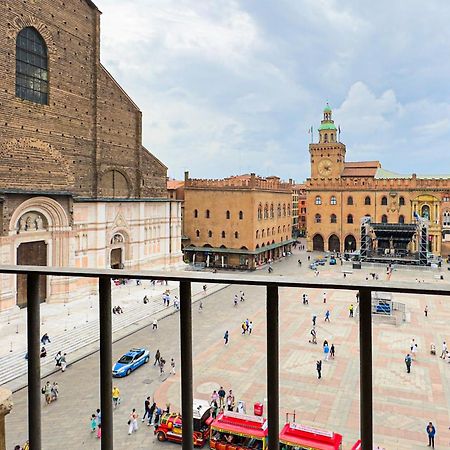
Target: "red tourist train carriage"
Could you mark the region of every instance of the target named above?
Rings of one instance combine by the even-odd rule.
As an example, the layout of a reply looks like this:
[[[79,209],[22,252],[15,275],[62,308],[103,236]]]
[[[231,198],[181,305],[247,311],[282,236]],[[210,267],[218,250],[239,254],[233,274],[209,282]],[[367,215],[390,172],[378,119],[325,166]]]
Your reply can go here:
[[[342,450],[342,435],[329,431],[322,430],[308,426],[287,422],[279,434],[280,450],[334,450]]]

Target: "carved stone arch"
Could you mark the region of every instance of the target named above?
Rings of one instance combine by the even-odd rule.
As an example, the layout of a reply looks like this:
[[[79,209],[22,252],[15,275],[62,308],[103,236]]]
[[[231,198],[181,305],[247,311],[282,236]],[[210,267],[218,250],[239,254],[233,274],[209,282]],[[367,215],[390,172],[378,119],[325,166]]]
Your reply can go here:
[[[16,208],[10,220],[9,229],[10,234],[16,234],[19,223],[19,219],[25,214],[31,212],[36,212],[45,217],[48,227],[48,231],[67,231],[70,226],[69,220],[65,211],[57,201],[47,197],[34,197],[25,201]]]

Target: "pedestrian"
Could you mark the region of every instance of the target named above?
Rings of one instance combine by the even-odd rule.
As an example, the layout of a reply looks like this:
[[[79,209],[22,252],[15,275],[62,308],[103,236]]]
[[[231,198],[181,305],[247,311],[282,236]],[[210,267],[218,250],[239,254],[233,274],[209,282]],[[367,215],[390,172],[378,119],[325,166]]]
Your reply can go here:
[[[99,409],[97,409],[95,414],[97,426],[98,428],[101,424],[101,410]]]
[[[149,300],[146,294],[143,298],[143,303],[146,304],[150,301]]]
[[[243,334],[245,334],[247,329],[247,327],[245,321],[244,321],[241,326],[242,330],[243,330],[242,333]]]
[[[62,356],[61,351],[58,351],[54,358],[55,360],[55,367],[61,367],[61,358]]]
[[[412,354],[412,358],[415,362],[416,361],[417,355],[418,346],[415,342],[411,352]]]
[[[426,304],[424,311],[424,314],[426,318],[428,315],[428,307]]]
[[[118,387],[116,386],[114,386],[112,392],[112,399],[114,408],[115,408],[119,405],[120,401],[120,391]]]
[[[335,349],[334,344],[331,344],[330,351],[330,356],[333,360],[335,356]]]
[[[145,411],[143,416],[141,420],[143,422],[144,422],[146,417],[149,418],[150,416],[150,397],[147,397],[144,402],[144,411]]]
[[[65,372],[67,366],[66,355],[68,354],[64,353],[61,357],[60,359],[61,369],[62,372]]]
[[[352,303],[349,307],[349,316],[350,318],[354,317],[354,307]]]
[[[170,374],[171,374],[175,375],[176,371],[175,373],[175,362],[173,358],[171,358],[171,369]]]
[[[225,404],[225,399],[226,393],[222,386],[221,386],[218,392],[219,400],[219,408],[223,408]]]
[[[158,328],[158,322],[156,318],[153,321],[152,325],[152,329],[154,330]]]
[[[411,371],[412,358],[411,358],[410,354],[407,354],[405,358],[405,362],[407,370],[407,373],[410,373]]]
[[[330,312],[328,309],[325,314],[325,323],[326,321],[330,322]]]
[[[201,300],[200,299],[199,306],[199,311],[200,313],[203,309],[203,304]]]
[[[56,400],[57,400],[59,394],[59,390],[57,382],[53,382],[52,386],[51,387],[51,400],[52,402]]]
[[[313,344],[317,344],[316,333],[315,328],[313,327],[310,332],[311,336],[311,340],[308,341]]]
[[[243,302],[245,301],[245,295],[243,291],[240,291],[240,301]]]
[[[155,428],[159,425],[160,418],[162,414],[162,412],[161,408],[157,407],[155,409],[155,418],[154,422]]]
[[[448,348],[447,347],[446,341],[443,341],[442,348],[442,350],[440,358],[441,358],[445,359],[447,352]]]
[[[412,338],[410,344],[410,351],[412,352],[415,345],[415,340],[416,339]]]
[[[225,345],[227,345],[229,340],[229,333],[227,329],[224,335],[224,340]]]
[[[318,375],[318,379],[321,379],[322,362],[321,360],[317,360],[316,363],[316,368]]]
[[[248,325],[248,333],[249,335],[252,334],[253,326],[253,324],[251,320]]]
[[[167,298],[167,307],[171,306],[170,305],[170,302],[171,298],[169,294],[168,294],[166,298]]]
[[[154,367],[157,363],[159,366],[160,358],[160,351],[158,348],[155,354],[155,356]]]
[[[156,403],[154,401],[153,403],[149,410],[148,421],[148,426],[151,426],[152,422],[153,415],[155,411],[156,407]]]
[[[133,408],[132,412],[130,414],[128,422],[129,427],[128,431],[128,435],[130,435],[138,430],[138,425],[137,418],[138,420],[138,415],[135,409]]]
[[[357,292],[356,294],[356,298],[357,304],[359,301],[359,295],[360,297],[359,292]]]
[[[41,342],[43,346],[47,345],[47,344],[51,343],[51,342],[47,333],[45,333],[41,338]]]
[[[51,388],[50,381],[47,381],[43,388],[41,390],[42,393],[45,397],[45,401],[47,405],[50,404],[52,399],[51,394]]]
[[[215,390],[213,390],[213,393],[211,395],[211,399],[210,403],[212,404],[215,400],[217,402],[219,398],[219,395],[217,391]]]
[[[98,424],[97,429],[97,438],[100,439],[101,439],[102,433],[101,424]]]
[[[40,354],[40,358],[45,358],[47,356],[47,352],[44,346],[41,349]]]
[[[323,298],[323,303],[325,304],[327,301],[327,297],[325,292],[324,291]]]
[[[434,448],[434,442],[436,431],[436,430],[432,422],[429,422],[429,423],[426,428],[426,430],[428,437],[428,446]]]
[[[315,327],[316,325],[316,321],[317,317],[318,316],[314,315],[312,317],[312,326]]]
[[[238,296],[236,293],[234,296],[234,307],[237,307],[238,305]]]
[[[328,361],[329,357],[330,348],[329,347],[327,343],[326,346],[325,344],[323,348],[324,354],[324,361]]]
[[[232,390],[230,390],[226,400],[227,406],[227,410],[229,411],[233,411],[235,404],[235,398],[232,392]]]
[[[174,308],[177,310],[181,309],[180,308],[179,300],[177,296],[174,296]]]
[[[96,430],[97,426],[96,415],[94,414],[92,414],[90,420],[90,425],[91,431],[93,434]]]
[[[161,356],[159,363],[160,371],[160,375],[161,375],[166,372],[164,372],[165,361]]]
[[[214,402],[211,402],[211,416],[214,420],[217,416],[218,410],[218,405],[216,401],[212,401]]]
[[[207,286],[205,283],[203,286],[203,292],[205,296],[206,294]]]

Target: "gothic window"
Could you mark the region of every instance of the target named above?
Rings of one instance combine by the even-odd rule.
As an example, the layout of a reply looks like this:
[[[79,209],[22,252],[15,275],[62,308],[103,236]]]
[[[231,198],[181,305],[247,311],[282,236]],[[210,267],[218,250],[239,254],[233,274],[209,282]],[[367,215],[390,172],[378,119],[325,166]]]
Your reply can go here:
[[[334,135],[332,132],[330,136],[331,136],[331,142],[334,142]]]
[[[399,218],[399,224],[404,224],[405,222],[405,217],[402,215],[400,215]]]
[[[243,211],[239,211],[239,220],[243,220]]]
[[[328,135],[329,134],[325,133],[324,138],[324,142],[327,143],[328,141]]]
[[[239,235],[240,234],[236,231],[234,234],[235,238],[238,239]]]
[[[265,231],[263,228],[261,236],[263,239],[265,236]]]
[[[371,200],[369,196],[366,196],[365,199],[365,205],[371,205]]]
[[[387,197],[385,196],[383,196],[381,200],[381,205],[387,205]]]
[[[226,211],[226,219],[230,219],[230,215],[231,217],[230,211]]]
[[[275,235],[275,227],[273,227],[272,230],[272,235]]]
[[[226,235],[225,230],[224,232],[223,230],[221,235],[223,239],[224,237],[225,239]]]
[[[270,206],[270,218],[273,219],[274,217],[274,207],[273,202]]]
[[[278,235],[281,231],[281,226],[278,226]]]
[[[337,204],[337,200],[335,196],[331,196],[330,200],[330,204],[332,205],[336,205]]]
[[[316,214],[315,217],[315,223],[321,223],[321,216],[320,214]]]
[[[200,236],[200,231],[198,230],[196,230],[196,237],[199,238]]]
[[[264,219],[268,219],[269,212],[269,208],[267,203],[264,208]]]
[[[212,232],[210,229],[208,232],[208,237],[211,238],[213,233]]]
[[[353,197],[351,196],[350,195],[347,199],[347,205],[351,205],[355,204],[353,202]]]
[[[208,220],[210,217],[210,211],[208,208],[205,213],[205,216]]]
[[[347,223],[349,224],[353,224],[353,216],[354,215],[350,214],[347,217]]]
[[[335,223],[333,224],[337,223],[337,216],[334,214],[333,213],[330,217],[330,223]]]
[[[283,217],[286,217],[286,204],[283,204]]]
[[[443,214],[443,225],[445,226],[449,226],[450,224],[450,213],[449,211],[445,211]]]
[[[388,223],[388,220],[387,215],[382,215],[381,222],[384,223]]]
[[[291,214],[290,204],[289,206],[288,204],[287,209],[287,215],[290,216]]]
[[[256,233],[256,239],[260,238],[259,237],[259,230],[257,230]]]
[[[259,204],[258,211],[258,220],[261,220],[262,218],[262,206],[263,205]]]
[[[404,206],[405,204],[405,200],[403,196],[400,196],[399,201],[399,206]]]
[[[48,104],[48,57],[46,44],[42,37],[35,28],[28,27],[21,30],[18,34],[16,40],[16,97],[40,104]]]
[[[198,211],[196,208],[194,211],[194,218],[198,218]]]
[[[278,203],[277,208],[277,216],[280,217],[281,217],[281,205],[282,204]]]
[[[322,203],[321,197],[320,196],[316,196],[315,199],[315,204],[317,205],[321,205]]]

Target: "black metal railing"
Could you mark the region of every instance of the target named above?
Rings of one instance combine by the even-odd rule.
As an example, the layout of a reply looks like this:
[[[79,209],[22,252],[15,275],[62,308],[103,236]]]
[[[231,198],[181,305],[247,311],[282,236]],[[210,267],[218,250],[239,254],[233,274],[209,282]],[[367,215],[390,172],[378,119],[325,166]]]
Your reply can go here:
[[[316,280],[300,280],[296,277],[247,275],[242,275],[182,272],[160,272],[146,271],[83,269],[34,266],[0,266],[0,273],[27,274],[27,303],[28,381],[28,428],[30,448],[34,450],[42,450],[41,427],[40,374],[40,323],[39,276],[46,275],[99,278],[100,362],[100,400],[102,415],[102,429],[101,450],[112,450],[114,446],[113,437],[113,410],[111,398],[112,386],[112,328],[111,279],[119,277],[133,279],[150,280],[154,279],[180,282],[180,337],[181,359],[181,389],[183,428],[182,450],[193,449],[193,418],[192,413],[193,393],[192,338],[192,309],[191,282],[264,286],[267,290],[266,299],[267,349],[268,450],[278,450],[279,420],[279,294],[277,290],[281,287],[330,289],[359,291],[359,345],[364,351],[360,353],[360,429],[362,449],[373,449],[372,357],[372,328],[371,311],[372,291],[385,292],[436,295],[449,295],[450,285],[446,284],[435,285],[423,283],[419,285],[399,282],[391,282],[384,284],[378,281],[355,283],[344,280],[339,282]]]

